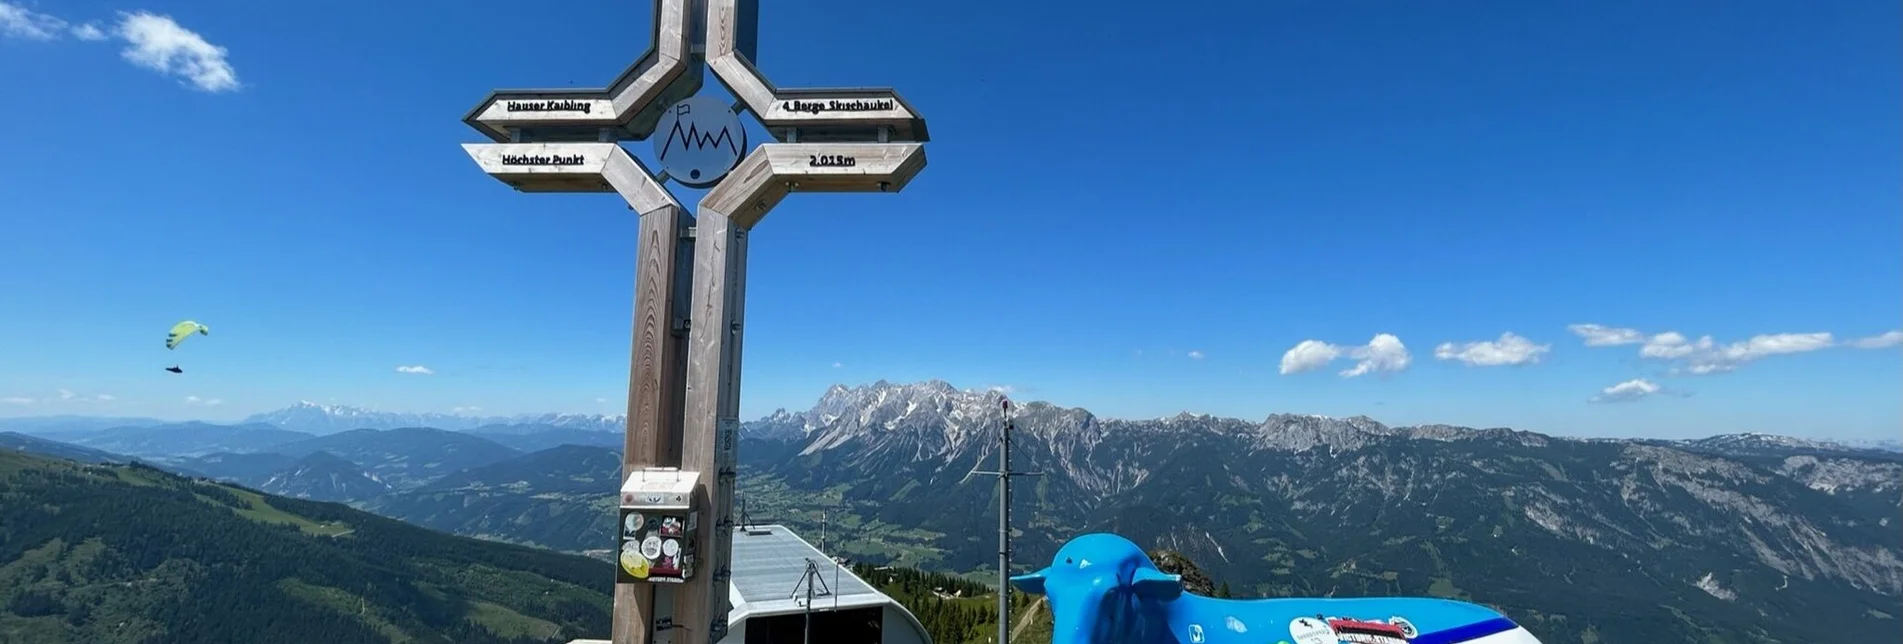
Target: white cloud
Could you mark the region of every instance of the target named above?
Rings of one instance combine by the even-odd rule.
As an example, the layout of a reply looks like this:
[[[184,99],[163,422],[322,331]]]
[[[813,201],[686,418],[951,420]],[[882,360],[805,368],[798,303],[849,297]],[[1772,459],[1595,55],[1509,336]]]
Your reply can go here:
[[[1878,349],[1895,347],[1903,344],[1903,330],[1893,330],[1879,335],[1852,340],[1846,343],[1847,346],[1864,349]]]
[[[207,92],[233,91],[240,87],[234,68],[226,61],[226,48],[211,44],[198,34],[179,25],[170,17],[142,11],[123,15],[115,33],[130,45],[121,55],[133,64],[164,73],[182,76],[194,87]]]
[[[987,387],[987,391],[1008,395],[1015,392],[1016,388],[1010,385],[991,385]]]
[[[1279,371],[1283,375],[1287,375],[1319,369],[1342,355],[1342,348],[1313,339],[1302,341],[1286,352],[1281,359]]]
[[[57,394],[62,401],[70,401],[78,398],[77,394],[68,390],[60,389]]]
[[[1608,327],[1596,324],[1573,324],[1568,326],[1568,330],[1584,338],[1586,346],[1612,346],[1641,343],[1646,339],[1644,334],[1634,329]]]
[[[1192,350],[1188,352],[1187,356],[1192,359],[1196,360],[1200,360],[1204,358],[1205,354],[1198,350]]]
[[[51,15],[35,12],[14,4],[0,2],[0,36],[33,40],[52,40],[58,38],[61,31],[67,28],[68,22]]]
[[[183,27],[170,17],[143,11],[120,14],[119,22],[108,29],[90,23],[75,25],[55,16],[32,11],[18,5],[0,2],[0,37],[45,41],[56,40],[69,33],[78,40],[96,42],[116,37],[128,45],[121,53],[122,57],[135,65],[166,74],[180,76],[191,86],[207,92],[235,91],[241,87],[234,67],[227,61],[227,49],[210,43],[197,33]]]
[[[101,402],[110,402],[116,400],[115,396],[108,394],[99,394],[95,396],[95,400]]]
[[[434,371],[423,365],[408,365],[406,366],[400,366],[396,367],[396,371],[400,373],[423,375],[434,375]]]
[[[843,364],[839,362],[835,362],[831,364],[834,369],[843,368]]]
[[[194,395],[185,397],[184,401],[187,405],[208,406],[215,406],[220,405],[224,402],[220,399],[215,398],[205,399]]]
[[[453,413],[473,413],[482,411],[482,408],[478,406],[459,406],[452,409]]]
[[[1373,372],[1397,372],[1405,370],[1411,363],[1411,356],[1406,348],[1396,336],[1384,333],[1376,335],[1367,346],[1352,348],[1348,353],[1349,358],[1360,360],[1353,368],[1339,373],[1343,377],[1354,377]]]
[[[1831,333],[1790,333],[1759,335],[1744,341],[1719,345],[1708,335],[1693,341],[1680,333],[1669,331],[1651,337],[1640,349],[1641,357],[1669,360],[1680,364],[1673,371],[1696,375],[1706,375],[1732,371],[1746,364],[1769,356],[1808,352],[1828,348],[1835,344]]]
[[[29,405],[35,402],[32,398],[16,396],[0,397],[0,404],[17,405]]]
[[[1506,331],[1496,341],[1481,341],[1458,344],[1446,341],[1435,348],[1435,358],[1442,360],[1456,360],[1471,366],[1488,366],[1521,365],[1537,363],[1543,355],[1550,351],[1551,345],[1537,345],[1528,339]]]
[[[1741,341],[1722,345],[1708,335],[1693,340],[1677,331],[1668,331],[1649,336],[1634,329],[1611,328],[1593,324],[1576,324],[1568,328],[1585,338],[1587,346],[1607,346],[1631,344],[1642,344],[1638,352],[1641,357],[1676,363],[1671,374],[1707,375],[1733,371],[1746,364],[1769,356],[1809,352],[1837,346],[1832,334],[1826,332],[1763,334]],[[1882,342],[1885,335],[1856,341]],[[1895,340],[1903,343],[1903,333]],[[1862,346],[1853,341],[1852,346]]]
[[[1657,384],[1644,379],[1633,379],[1604,388],[1601,394],[1592,398],[1589,402],[1601,403],[1622,402],[1634,402],[1662,392],[1663,388]]]
[[[1342,371],[1339,375],[1347,379],[1371,373],[1404,371],[1411,363],[1411,356],[1402,342],[1394,335],[1383,333],[1373,337],[1367,345],[1347,347],[1335,345],[1317,340],[1305,340],[1286,352],[1280,361],[1280,373],[1286,375],[1318,369],[1339,358],[1345,357],[1359,361],[1352,368]]]
[[[605,404],[608,402],[608,399],[604,397],[598,397],[594,399],[596,403]]]

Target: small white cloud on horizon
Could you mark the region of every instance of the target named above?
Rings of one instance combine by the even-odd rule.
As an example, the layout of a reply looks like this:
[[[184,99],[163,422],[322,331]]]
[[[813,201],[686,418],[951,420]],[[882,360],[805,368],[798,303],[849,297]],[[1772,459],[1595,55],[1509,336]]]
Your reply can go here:
[[[987,391],[1008,395],[1009,395],[1015,392],[1016,388],[1010,385],[990,385],[986,387]]]
[[[1600,395],[1591,398],[1589,402],[1597,403],[1634,402],[1662,392],[1663,387],[1644,379],[1633,379],[1604,388]]]
[[[32,40],[53,40],[59,38],[59,33],[69,27],[66,21],[51,15],[32,11],[20,6],[0,1],[0,36]]]
[[[434,371],[423,365],[405,365],[401,366],[397,366],[395,370],[400,373],[422,375],[434,375]]]
[[[102,402],[110,402],[116,400],[115,396],[108,394],[99,394],[95,396],[95,400]]]
[[[94,24],[89,23],[72,27],[71,32],[77,39],[85,41],[99,41],[107,39],[109,37],[104,31]]]
[[[483,409],[478,406],[459,406],[452,409],[453,412],[457,414],[479,412]]]
[[[186,405],[209,406],[215,406],[220,405],[224,402],[220,399],[214,398],[207,399],[193,395],[184,397],[184,401]]]
[[[11,396],[7,397],[0,397],[0,404],[19,405],[29,405],[35,402],[33,398],[18,396]]]
[[[1695,375],[1706,375],[1733,371],[1746,364],[1769,356],[1808,352],[1828,348],[1835,344],[1831,333],[1789,333],[1758,335],[1744,341],[1723,345],[1717,344],[1709,334],[1693,341],[1680,333],[1669,331],[1654,336],[1641,347],[1640,353],[1642,357],[1675,361],[1681,363],[1673,372]]]
[[[1461,343],[1445,342],[1435,348],[1435,358],[1442,360],[1455,360],[1470,366],[1515,366],[1537,363],[1550,349],[1552,345],[1537,345],[1528,339],[1510,332],[1504,332],[1498,340]]]
[[[596,403],[602,404],[606,404],[608,401],[608,399],[604,397],[598,397],[594,399]]]
[[[1903,330],[1892,330],[1879,335],[1848,341],[1846,345],[1854,348],[1865,349],[1879,349],[1895,347],[1903,345]]]
[[[71,401],[78,397],[75,393],[61,388],[58,392],[59,398],[64,401]]]
[[[1187,353],[1188,357],[1194,360],[1199,360],[1204,359],[1205,355],[1202,351],[1198,350],[1192,350]]]
[[[1574,324],[1568,326],[1568,330],[1584,338],[1586,346],[1613,346],[1642,343],[1646,340],[1645,335],[1635,329],[1606,327],[1598,324]]]
[[[1354,366],[1338,373],[1342,378],[1351,378],[1373,373],[1393,373],[1406,370],[1411,363],[1411,355],[1401,341],[1393,334],[1381,333],[1374,336],[1367,345],[1344,347],[1316,340],[1305,340],[1286,352],[1280,362],[1279,370],[1283,376],[1318,369],[1339,358],[1345,357],[1358,361]]]
[[[1808,352],[1839,346],[1830,332],[1761,334],[1739,342],[1719,344],[1709,334],[1694,340],[1674,330],[1651,335],[1627,328],[1612,328],[1594,324],[1575,324],[1568,328],[1585,339],[1587,346],[1607,346],[1640,344],[1639,355],[1644,358],[1676,363],[1670,372],[1674,375],[1707,375],[1730,372],[1764,357]],[[1852,342],[1848,346],[1860,346],[1859,341],[1882,342],[1884,335]],[[1894,341],[1903,342],[1903,332]]]

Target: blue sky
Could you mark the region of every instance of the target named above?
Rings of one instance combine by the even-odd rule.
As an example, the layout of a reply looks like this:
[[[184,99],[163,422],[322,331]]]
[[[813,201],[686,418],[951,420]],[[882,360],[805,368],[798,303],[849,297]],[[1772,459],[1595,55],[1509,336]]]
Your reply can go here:
[[[1742,430],[1850,438],[1895,436],[1903,423],[1897,349],[1856,347],[1903,324],[1903,218],[1899,218],[1899,8],[1894,2],[1226,2],[1159,10],[1149,2],[764,2],[759,66],[782,87],[893,85],[930,120],[929,168],[901,195],[794,195],[756,229],[751,253],[743,416],[810,406],[827,385],[936,378],[1131,418],[1193,411],[1254,418],[1277,412],[1369,415],[1390,423],[1440,422],[1574,434],[1680,437]],[[577,1],[570,12],[516,15],[521,3],[321,3],[6,0],[0,11],[0,120],[12,124],[0,188],[0,415],[74,413],[227,419],[308,399],[403,411],[619,412],[626,387],[636,222],[614,195],[524,195],[483,175],[458,146],[480,140],[459,118],[492,88],[602,86],[647,46],[648,2]],[[203,321],[213,331],[168,354],[158,339],[178,319]]]

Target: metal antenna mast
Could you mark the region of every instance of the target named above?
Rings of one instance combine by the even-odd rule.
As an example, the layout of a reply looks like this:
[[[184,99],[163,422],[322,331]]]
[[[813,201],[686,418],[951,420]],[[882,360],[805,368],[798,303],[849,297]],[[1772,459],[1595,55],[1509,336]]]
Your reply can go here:
[[[804,605],[805,613],[805,620],[803,642],[810,644],[811,638],[812,601],[816,595],[834,595],[831,587],[826,586],[815,561],[810,558],[806,558],[806,568],[802,575],[800,585],[804,586],[805,594],[804,601],[799,602]],[[799,599],[799,587],[797,585],[792,598]]]
[[[1010,629],[1009,614],[1011,543],[1010,536],[1011,476],[1039,476],[1042,472],[1013,472],[1010,465],[1011,445],[1011,433],[1015,430],[1009,398],[1000,397],[1004,428],[1001,430],[997,471],[979,471],[974,473],[998,476],[1000,483],[999,506],[998,634],[997,644],[1007,644]]]

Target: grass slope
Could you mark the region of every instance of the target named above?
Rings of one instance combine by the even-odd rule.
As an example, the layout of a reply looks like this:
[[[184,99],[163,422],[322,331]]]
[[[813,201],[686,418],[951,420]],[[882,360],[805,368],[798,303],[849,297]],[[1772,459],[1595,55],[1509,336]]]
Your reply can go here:
[[[580,557],[445,535],[337,505],[269,496],[254,491],[180,477],[141,465],[89,465],[13,452],[0,452],[0,643],[124,642],[142,644],[244,642],[519,644],[607,636],[613,574],[608,564]]]

